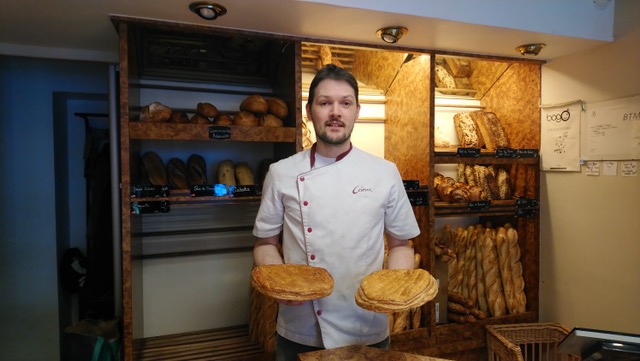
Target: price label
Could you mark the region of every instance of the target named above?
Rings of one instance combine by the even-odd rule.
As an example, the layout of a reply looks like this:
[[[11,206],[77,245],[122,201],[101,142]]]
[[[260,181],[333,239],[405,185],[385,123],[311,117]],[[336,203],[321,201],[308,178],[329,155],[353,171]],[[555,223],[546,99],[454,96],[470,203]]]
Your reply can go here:
[[[131,202],[131,214],[141,214],[164,213],[170,213],[170,201],[150,201],[148,202]]]
[[[419,180],[403,180],[403,183],[405,190],[418,190],[420,186]]]
[[[213,196],[214,194],[214,185],[208,184],[204,185],[191,185],[190,188],[190,193],[191,197]]]
[[[515,149],[509,148],[497,148],[496,151],[496,157],[501,158],[514,158],[517,156],[517,152]]]
[[[232,193],[231,193],[233,197],[239,197],[260,196],[261,194],[261,190],[260,186],[256,185],[245,185],[241,186],[237,186],[233,188]]]
[[[135,185],[131,187],[131,198],[142,198],[153,197],[157,198],[162,197],[168,197],[170,194],[170,189],[168,185],[159,186],[155,185]]]
[[[223,126],[213,126],[209,127],[209,138],[212,139],[220,140],[227,139],[231,138],[231,130],[229,127]]]
[[[483,201],[472,201],[468,203],[468,206],[469,210],[479,211],[483,210],[487,210],[490,209],[491,204],[491,200],[485,200]]]
[[[429,204],[429,192],[427,191],[407,191],[407,195],[412,206],[425,206]]]
[[[468,157],[475,158],[480,156],[480,149],[478,148],[458,148],[457,151],[457,156],[462,157]]]
[[[539,201],[535,199],[524,198],[519,196],[516,200],[516,207],[524,208],[529,207],[537,207],[539,203]]]
[[[539,150],[537,149],[517,149],[517,157],[522,158],[538,158],[539,154]]]

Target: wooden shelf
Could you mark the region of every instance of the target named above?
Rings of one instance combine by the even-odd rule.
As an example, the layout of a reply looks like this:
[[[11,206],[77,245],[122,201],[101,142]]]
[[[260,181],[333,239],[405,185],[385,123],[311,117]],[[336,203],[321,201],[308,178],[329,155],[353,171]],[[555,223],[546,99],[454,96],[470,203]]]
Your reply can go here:
[[[171,335],[146,338],[134,340],[134,350],[135,360],[172,361],[196,360],[255,361],[266,361],[273,360],[273,356],[262,351],[258,344],[250,340],[248,326],[243,325],[211,330],[200,331]]]
[[[489,163],[494,165],[511,164],[539,164],[539,157],[523,158],[525,157],[497,157],[495,151],[489,151],[485,149],[481,149],[478,157],[463,157],[457,155],[457,147],[452,147],[450,148],[435,148],[434,159],[435,164],[455,164],[459,163],[468,164],[485,164]]]
[[[129,122],[130,139],[153,140],[171,140],[214,141],[234,141],[257,142],[286,142],[295,143],[296,139],[296,129],[292,127],[267,127],[257,126],[253,127],[249,126],[224,126],[230,130],[230,137],[227,139],[211,139],[209,135],[209,129],[214,125],[202,124],[192,124],[137,122]]]

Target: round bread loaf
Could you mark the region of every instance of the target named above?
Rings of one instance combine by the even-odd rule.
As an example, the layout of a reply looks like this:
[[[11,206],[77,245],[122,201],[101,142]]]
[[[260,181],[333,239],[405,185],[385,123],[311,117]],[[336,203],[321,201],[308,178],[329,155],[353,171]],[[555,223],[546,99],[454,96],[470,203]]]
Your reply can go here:
[[[201,115],[209,118],[213,118],[217,116],[219,112],[218,111],[217,107],[210,103],[206,102],[201,102],[196,105],[198,106],[197,107],[196,112]]]
[[[268,113],[275,115],[281,119],[285,119],[288,115],[288,107],[286,103],[282,99],[273,97],[267,99],[268,107]]]
[[[254,114],[250,112],[246,111],[239,111],[235,116],[233,122],[234,125],[245,126],[256,126],[259,124],[259,120],[257,116]]]
[[[239,108],[241,111],[245,111],[258,114],[262,114],[267,113],[269,109],[269,105],[264,97],[260,95],[250,95],[244,99],[241,103]]]
[[[191,123],[198,124],[211,124],[211,123],[210,119],[204,116],[197,113],[191,117]]]
[[[280,118],[272,114],[264,114],[260,116],[260,124],[261,126],[270,127],[282,127],[283,125],[283,120]]]
[[[183,112],[177,111],[172,111],[170,120],[169,121],[173,123],[188,123],[191,121],[190,120],[187,114]]]
[[[214,118],[213,123],[215,125],[225,125],[225,126],[229,125],[233,125],[233,118],[228,114],[224,113],[220,113]]]
[[[172,110],[168,107],[159,102],[152,102],[142,108],[141,113],[139,117],[140,121],[157,122],[165,122],[171,119]]]

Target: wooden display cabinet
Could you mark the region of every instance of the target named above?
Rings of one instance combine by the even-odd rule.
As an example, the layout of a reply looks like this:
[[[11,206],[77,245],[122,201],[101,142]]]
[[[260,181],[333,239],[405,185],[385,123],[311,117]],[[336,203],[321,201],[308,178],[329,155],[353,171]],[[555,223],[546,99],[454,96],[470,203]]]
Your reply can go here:
[[[271,159],[280,159],[303,149],[303,95],[302,72],[314,68],[317,55],[312,55],[318,46],[328,46],[341,55],[335,57],[364,84],[380,89],[385,94],[384,156],[397,164],[403,179],[416,180],[434,196],[433,179],[438,164],[470,164],[497,165],[508,168],[512,177],[514,195],[539,201],[539,158],[505,158],[483,149],[476,158],[460,158],[456,147],[434,148],[436,99],[444,94],[475,99],[483,109],[496,113],[504,127],[514,149],[540,149],[540,115],[539,111],[541,62],[529,59],[499,58],[394,47],[312,39],[124,17],[112,16],[120,41],[120,142],[122,201],[123,325],[124,356],[127,361],[159,358],[182,359],[180,352],[200,355],[207,359],[269,360],[273,357],[249,332],[255,325],[190,332],[156,337],[144,337],[144,319],[141,300],[143,280],[141,265],[145,258],[141,241],[152,236],[142,220],[153,215],[132,215],[130,187],[139,181],[137,161],[140,155],[158,145],[177,144],[181,147],[226,146],[256,146]],[[419,327],[393,333],[391,345],[394,350],[457,360],[486,359],[485,326],[489,324],[531,322],[538,321],[539,221],[537,212],[518,216],[515,200],[494,203],[490,209],[478,211],[464,205],[442,203],[432,197],[428,205],[414,206],[414,212],[423,233],[412,241],[422,260],[422,267],[434,273],[436,262],[435,254],[436,220],[452,217],[471,217],[481,222],[510,223],[518,230],[528,307],[524,313],[491,318],[468,324],[436,323],[434,302],[422,306]],[[149,89],[161,94],[177,109],[192,114],[195,110],[197,94],[222,95],[230,99],[223,110],[233,112],[243,97],[255,93],[283,98],[291,112],[282,129],[230,126],[228,140],[210,139],[210,125],[137,122],[142,107],[150,101]],[[471,60],[472,73],[464,87],[442,90],[436,82],[435,69],[447,56]],[[176,207],[196,205],[257,204],[260,198],[191,197],[187,190],[177,190],[163,200]],[[230,350],[217,351],[221,345],[232,345]],[[143,198],[136,201],[157,201],[157,198]],[[179,100],[193,96],[191,104]],[[220,160],[210,154],[209,163]],[[253,159],[253,166],[257,169],[259,160]]]

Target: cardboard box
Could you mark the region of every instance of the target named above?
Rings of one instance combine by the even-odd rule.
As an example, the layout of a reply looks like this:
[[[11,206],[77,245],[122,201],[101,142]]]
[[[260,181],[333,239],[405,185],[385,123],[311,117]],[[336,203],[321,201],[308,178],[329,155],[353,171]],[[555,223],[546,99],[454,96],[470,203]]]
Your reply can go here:
[[[448,287],[448,281],[449,277],[448,272],[448,263],[436,260],[436,265],[434,273],[435,278],[438,283],[438,293],[434,299],[435,307],[435,318],[436,324],[448,323],[447,317]]]

